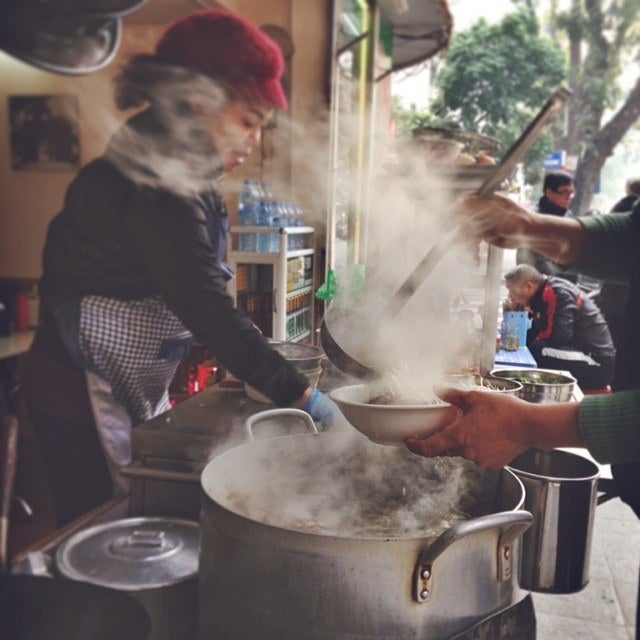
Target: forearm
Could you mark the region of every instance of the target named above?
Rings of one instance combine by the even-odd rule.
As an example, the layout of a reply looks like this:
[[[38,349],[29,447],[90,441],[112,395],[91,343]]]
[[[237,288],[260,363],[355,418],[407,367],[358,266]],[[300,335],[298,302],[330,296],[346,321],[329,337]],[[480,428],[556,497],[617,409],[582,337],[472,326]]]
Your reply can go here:
[[[523,439],[529,446],[541,449],[549,449],[559,447],[578,447],[585,446],[580,434],[579,425],[579,403],[573,402],[567,403],[541,404],[529,403],[523,407],[522,428],[524,432]]]
[[[527,223],[520,246],[531,249],[562,265],[570,265],[577,261],[584,244],[584,229],[581,223],[575,218],[568,218],[542,214],[529,214]]]

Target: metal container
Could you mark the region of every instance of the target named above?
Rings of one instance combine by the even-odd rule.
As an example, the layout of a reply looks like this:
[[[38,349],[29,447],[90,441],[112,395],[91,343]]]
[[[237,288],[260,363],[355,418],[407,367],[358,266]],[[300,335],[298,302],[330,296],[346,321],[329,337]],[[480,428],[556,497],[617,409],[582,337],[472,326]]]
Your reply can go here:
[[[522,391],[523,386],[520,382],[503,377],[499,377],[492,374],[488,375],[468,374],[452,374],[444,376],[440,379],[440,384],[448,386],[460,387],[466,389],[480,387],[493,392],[517,395]]]
[[[234,640],[331,639],[448,638],[521,600],[527,594],[519,588],[517,578],[519,536],[530,524],[532,515],[521,510],[525,496],[521,484],[510,470],[484,471],[461,459],[427,459],[412,455],[405,449],[377,446],[362,438],[322,433],[284,436],[260,440],[226,452],[209,462],[202,475],[204,496],[201,520],[201,561],[199,579],[199,639]],[[377,509],[406,499],[431,495],[423,485],[430,482],[434,492],[447,490],[466,473],[472,480],[464,496],[471,515],[439,529],[418,533],[403,529],[385,529],[388,520]],[[383,520],[382,532],[359,533],[332,519],[340,507],[353,514],[368,508],[358,491],[370,485],[379,505],[372,511]],[[330,485],[333,505],[326,511],[318,506]],[[426,506],[417,516],[418,525],[430,515]],[[253,513],[251,504],[263,511]]]
[[[56,551],[57,570],[67,578],[125,592],[144,606],[151,621],[150,640],[194,640],[196,632],[197,579],[199,548],[199,532],[198,523],[187,520],[163,518],[131,518],[98,525],[83,530],[66,540]]]
[[[497,369],[491,370],[491,375],[498,377],[516,381],[522,384],[522,389],[517,393],[518,397],[533,403],[551,403],[572,401],[577,381],[574,377],[568,374],[539,369],[524,368],[520,369]]]
[[[302,372],[317,371],[321,365],[321,361],[324,356],[324,351],[319,347],[307,344],[270,340],[270,345],[277,351],[291,364],[297,369]]]
[[[594,515],[597,501],[598,467],[591,461],[581,456],[560,450],[541,451],[532,449],[515,458],[509,467],[523,483],[526,495],[525,508],[533,514],[533,525],[524,535],[522,543],[521,586],[534,591],[554,593],[571,593],[581,590],[588,582]]]

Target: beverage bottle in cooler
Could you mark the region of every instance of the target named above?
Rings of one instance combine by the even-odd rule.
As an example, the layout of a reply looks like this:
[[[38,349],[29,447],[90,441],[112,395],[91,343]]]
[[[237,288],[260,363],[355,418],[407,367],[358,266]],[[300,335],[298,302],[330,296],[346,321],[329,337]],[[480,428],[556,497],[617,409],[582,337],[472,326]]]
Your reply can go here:
[[[271,200],[263,199],[259,201],[258,226],[267,227],[271,227],[273,219],[273,203]],[[257,240],[257,252],[270,252],[270,238],[271,234],[267,233],[259,233]]]
[[[281,201],[272,201],[273,212],[272,210],[271,227],[278,228],[285,226],[285,203]],[[280,234],[278,233],[274,233],[269,236],[270,242],[270,252],[279,252]]]
[[[258,223],[257,219],[258,215],[258,191],[256,182],[251,180],[245,180],[238,199],[238,222],[239,226],[256,226]],[[239,236],[239,251],[256,251],[256,234],[241,233]]]
[[[293,202],[288,201],[283,203],[284,205],[284,227],[291,227],[295,226],[295,222],[294,215],[295,214]],[[295,248],[295,243],[296,237],[292,234],[287,236],[287,248],[290,250]]]
[[[296,202],[293,205],[293,212],[294,226],[299,227],[304,226],[304,220],[302,210],[300,204]],[[304,239],[302,234],[296,234],[294,246],[298,249],[304,248]]]

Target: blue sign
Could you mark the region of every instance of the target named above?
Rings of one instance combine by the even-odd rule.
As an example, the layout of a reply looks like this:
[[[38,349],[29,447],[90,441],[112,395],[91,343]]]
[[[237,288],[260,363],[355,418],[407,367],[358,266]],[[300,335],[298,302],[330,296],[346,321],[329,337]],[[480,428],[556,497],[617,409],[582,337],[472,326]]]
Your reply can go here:
[[[566,164],[566,151],[562,150],[558,150],[550,153],[544,158],[543,163],[543,167],[546,169],[564,169]]]

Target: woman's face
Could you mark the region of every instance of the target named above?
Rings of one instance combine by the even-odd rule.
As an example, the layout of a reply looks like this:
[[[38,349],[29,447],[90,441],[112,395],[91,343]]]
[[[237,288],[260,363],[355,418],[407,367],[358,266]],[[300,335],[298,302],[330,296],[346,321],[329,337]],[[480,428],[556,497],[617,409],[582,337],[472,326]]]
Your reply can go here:
[[[216,109],[207,109],[194,104],[194,112],[199,119],[203,129],[219,155],[224,172],[229,172],[243,163],[260,142],[261,131],[272,115],[272,109],[240,100],[233,100]]]

